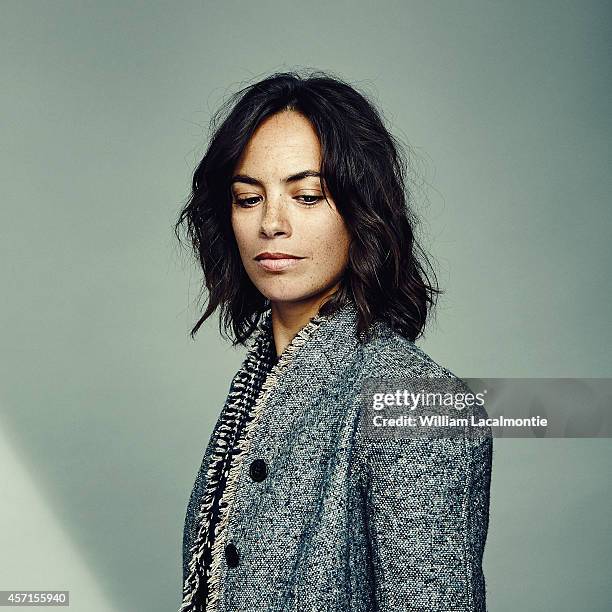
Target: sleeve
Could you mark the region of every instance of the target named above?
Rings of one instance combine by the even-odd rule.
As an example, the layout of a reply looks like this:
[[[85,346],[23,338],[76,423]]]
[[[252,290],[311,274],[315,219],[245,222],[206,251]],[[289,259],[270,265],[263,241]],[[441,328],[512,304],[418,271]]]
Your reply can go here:
[[[492,435],[488,427],[477,435],[436,438],[420,437],[364,441],[355,453],[364,508],[365,530],[370,542],[374,596],[379,611],[437,611],[486,612],[485,589],[482,561],[489,521],[489,495],[492,459]]]

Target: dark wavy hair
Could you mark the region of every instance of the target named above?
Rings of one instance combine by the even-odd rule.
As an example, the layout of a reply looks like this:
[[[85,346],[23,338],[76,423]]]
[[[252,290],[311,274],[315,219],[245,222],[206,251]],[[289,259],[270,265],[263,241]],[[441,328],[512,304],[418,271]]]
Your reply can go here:
[[[231,200],[230,181],[237,161],[259,124],[268,117],[283,110],[294,110],[308,118],[319,137],[322,157],[321,175],[351,235],[349,261],[338,291],[321,306],[319,314],[332,314],[350,298],[354,301],[358,314],[357,335],[368,334],[374,320],[383,320],[403,336],[413,341],[422,334],[428,316],[440,292],[432,269],[432,284],[425,271],[425,264],[431,269],[427,256],[416,242],[414,231],[416,219],[408,204],[411,199],[407,183],[408,160],[399,142],[387,130],[378,111],[366,96],[341,79],[319,71],[303,76],[294,71],[273,74],[234,93],[212,117],[210,124],[211,138],[205,154],[194,172],[191,193],[173,229],[180,243],[179,228],[185,224],[187,237],[203,271],[204,278],[201,296],[205,287],[208,293],[206,309],[191,331],[192,339],[204,321],[220,308],[219,331],[236,345],[246,343],[270,303],[253,284],[244,270],[231,225]]]

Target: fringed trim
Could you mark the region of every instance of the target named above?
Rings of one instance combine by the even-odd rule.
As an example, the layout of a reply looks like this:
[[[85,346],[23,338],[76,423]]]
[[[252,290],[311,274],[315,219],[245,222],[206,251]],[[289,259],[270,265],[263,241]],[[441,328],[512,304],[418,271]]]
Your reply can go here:
[[[226,456],[231,443],[231,438],[237,423],[241,416],[241,409],[245,400],[245,391],[248,386],[249,374],[257,364],[263,353],[263,347],[268,340],[266,334],[270,313],[266,312],[260,321],[251,347],[241,367],[230,394],[228,404],[219,427],[215,448],[211,456],[206,476],[206,487],[197,517],[198,531],[190,550],[191,558],[188,566],[189,572],[183,587],[183,602],[179,612],[199,612],[204,609],[199,602],[194,601],[194,596],[199,591],[201,577],[206,581],[206,576],[202,577],[199,570],[205,571],[203,558],[206,548],[212,508],[220,482],[222,464]]]
[[[245,426],[239,441],[235,447],[229,473],[219,505],[219,519],[215,527],[209,572],[209,577],[204,577],[208,582],[206,603],[203,609],[193,598],[200,585],[200,576],[198,570],[201,565],[209,524],[210,510],[214,500],[217,483],[215,466],[217,461],[222,460],[229,449],[226,439],[232,431],[230,420],[237,415],[243,389],[237,390],[237,398],[228,409],[228,419],[220,426],[217,444],[207,474],[207,490],[197,518],[200,527],[190,551],[192,555],[189,565],[189,575],[185,582],[183,590],[184,599],[179,612],[215,612],[218,606],[220,593],[221,561],[225,544],[225,535],[244,459],[250,448],[252,438],[261,416],[262,410],[271,392],[277,384],[280,376],[292,362],[297,352],[308,340],[328,316],[315,315],[296,335],[285,349],[267,376],[254,403],[250,414],[251,419]],[[247,365],[259,359],[262,345],[266,338],[266,332],[271,324],[271,314],[268,310],[258,326],[257,337],[241,369],[247,371]]]

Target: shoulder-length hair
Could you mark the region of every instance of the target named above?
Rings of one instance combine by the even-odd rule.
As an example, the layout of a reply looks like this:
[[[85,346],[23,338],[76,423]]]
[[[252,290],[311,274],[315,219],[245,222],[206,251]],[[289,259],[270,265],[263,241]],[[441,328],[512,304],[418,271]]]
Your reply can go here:
[[[319,314],[332,314],[349,299],[354,300],[358,315],[357,334],[368,333],[374,320],[383,320],[403,336],[413,341],[422,334],[429,312],[440,292],[432,269],[433,285],[425,272],[425,264],[431,268],[428,258],[416,242],[414,231],[416,221],[407,184],[407,159],[401,145],[386,128],[377,109],[363,94],[340,79],[319,71],[302,78],[297,72],[276,73],[234,93],[211,118],[210,129],[212,134],[208,147],[193,176],[191,194],[174,227],[175,233],[180,243],[179,228],[185,223],[190,245],[202,268],[204,276],[201,297],[205,287],[208,293],[206,309],[191,331],[192,338],[203,323],[219,307],[219,331],[236,345],[246,343],[270,304],[249,279],[243,267],[231,225],[231,178],[240,155],[259,124],[268,117],[283,110],[295,110],[310,120],[320,140],[322,162],[320,171],[324,182],[351,234],[349,261],[338,291],[321,306]]]

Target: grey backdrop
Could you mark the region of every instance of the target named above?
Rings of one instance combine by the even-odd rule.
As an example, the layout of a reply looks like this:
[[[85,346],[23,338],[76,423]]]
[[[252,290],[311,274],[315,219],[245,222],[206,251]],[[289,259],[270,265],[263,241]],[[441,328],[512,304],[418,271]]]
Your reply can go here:
[[[166,611],[178,608],[180,597],[180,544],[185,505],[205,445],[243,351],[225,346],[211,320],[192,343],[187,333],[197,317],[198,272],[174,241],[171,227],[188,192],[192,169],[204,150],[206,122],[227,93],[272,71],[303,67],[329,70],[361,87],[378,102],[395,133],[416,148],[423,184],[417,194],[424,243],[433,255],[445,293],[436,320],[420,345],[438,361],[465,377],[607,377],[611,375],[610,192],[611,3],[594,1],[274,2],[1,1],[2,216],[0,226],[2,308],[0,589],[70,589],[74,611]],[[490,610],[608,611],[610,603],[610,440],[496,440],[490,529],[484,563]]]

